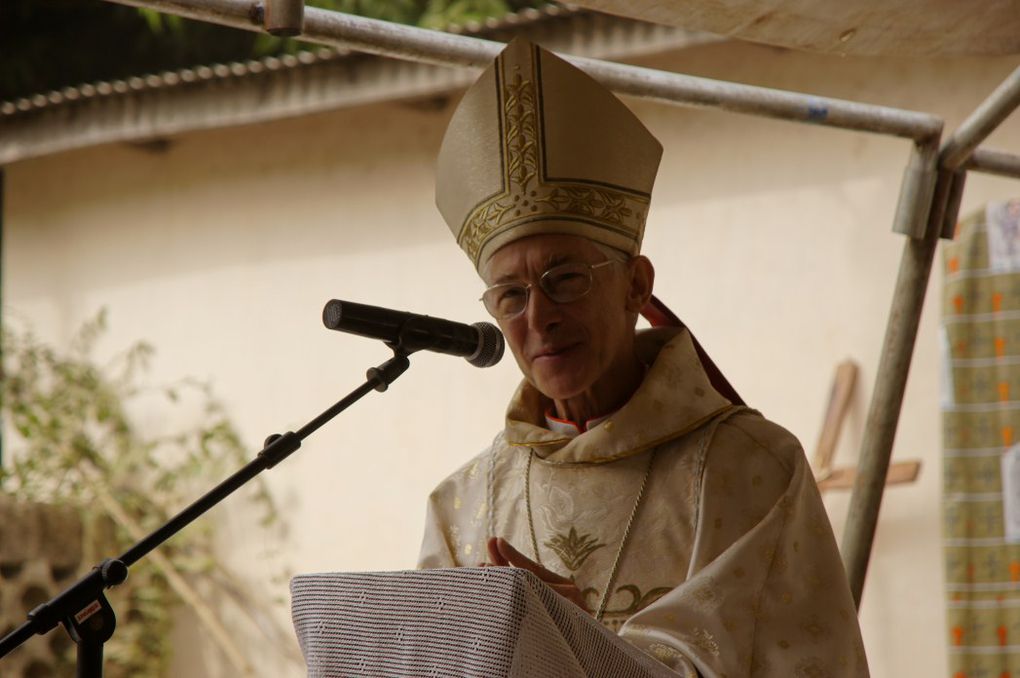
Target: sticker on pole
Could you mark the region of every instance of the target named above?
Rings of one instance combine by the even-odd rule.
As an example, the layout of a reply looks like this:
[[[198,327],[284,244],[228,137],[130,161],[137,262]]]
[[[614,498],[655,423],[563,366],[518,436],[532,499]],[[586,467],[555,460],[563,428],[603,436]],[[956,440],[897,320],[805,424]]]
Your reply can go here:
[[[101,610],[101,605],[98,601],[94,601],[73,616],[77,624],[80,624]]]
[[[1002,455],[1001,466],[1003,513],[1004,535],[1007,542],[1020,542],[1020,443],[1010,448]]]

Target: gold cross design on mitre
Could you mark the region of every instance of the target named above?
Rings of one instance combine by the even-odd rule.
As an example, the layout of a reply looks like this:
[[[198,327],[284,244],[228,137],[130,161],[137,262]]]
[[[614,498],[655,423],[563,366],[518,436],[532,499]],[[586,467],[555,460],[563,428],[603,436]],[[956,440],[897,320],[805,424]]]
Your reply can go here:
[[[547,146],[542,122],[538,66],[539,56],[537,50],[532,61],[532,73],[522,74],[520,64],[507,65],[503,55],[497,61],[497,91],[500,97],[499,109],[503,178],[503,190],[482,200],[467,214],[457,241],[476,265],[485,242],[508,230],[540,221],[572,222],[601,228],[620,234],[633,241],[640,241],[650,197],[647,193],[582,178],[554,178],[547,175]]]

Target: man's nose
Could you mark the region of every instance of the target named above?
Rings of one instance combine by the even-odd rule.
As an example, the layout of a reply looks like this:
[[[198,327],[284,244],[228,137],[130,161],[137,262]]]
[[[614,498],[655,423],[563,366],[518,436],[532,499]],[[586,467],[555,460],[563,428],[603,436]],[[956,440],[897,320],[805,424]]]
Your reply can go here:
[[[533,329],[546,331],[557,325],[561,319],[561,305],[553,301],[539,285],[531,288],[525,311],[529,326]]]

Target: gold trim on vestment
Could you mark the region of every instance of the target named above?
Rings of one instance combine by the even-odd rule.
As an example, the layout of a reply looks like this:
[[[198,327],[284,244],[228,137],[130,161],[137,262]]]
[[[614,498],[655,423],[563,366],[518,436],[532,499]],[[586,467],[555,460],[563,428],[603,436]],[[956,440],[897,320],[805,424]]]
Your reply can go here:
[[[693,422],[688,426],[677,431],[645,443],[638,447],[630,449],[608,456],[582,461],[557,461],[537,456],[539,462],[563,467],[578,466],[584,466],[607,463],[638,455],[678,437],[685,435],[698,428],[715,417],[738,407],[731,404],[728,404]],[[573,442],[577,438],[567,438],[554,441],[521,442],[507,441],[508,447],[541,447],[563,442]]]

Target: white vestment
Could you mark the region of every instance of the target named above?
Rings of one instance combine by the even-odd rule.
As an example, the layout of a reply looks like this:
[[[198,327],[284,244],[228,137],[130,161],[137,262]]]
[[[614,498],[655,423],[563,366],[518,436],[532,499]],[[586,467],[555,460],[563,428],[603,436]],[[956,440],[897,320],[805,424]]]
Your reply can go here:
[[[525,554],[551,569],[575,580],[593,611],[598,608],[611,573],[616,569],[603,621],[627,640],[684,674],[693,669],[708,678],[758,676],[819,678],[868,675],[855,609],[828,519],[800,444],[791,434],[754,411],[734,407],[711,387],[685,331],[659,329],[638,333],[638,354],[650,367],[641,386],[625,406],[586,431],[573,437],[546,427],[547,400],[525,381],[508,408],[507,425],[488,449],[447,478],[432,492],[419,566],[425,568],[473,566],[485,560],[488,536],[504,537]],[[629,523],[631,529],[623,550],[619,547]]]

